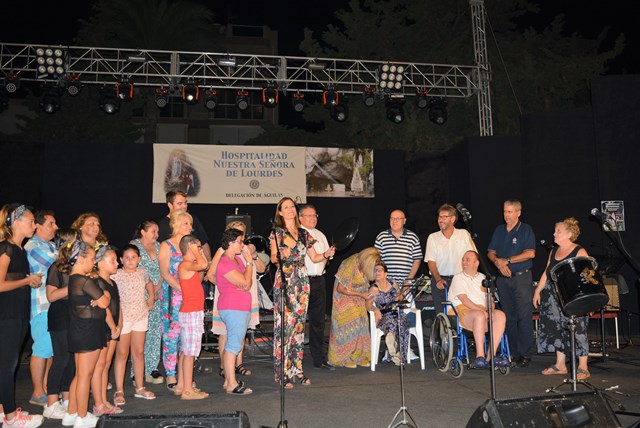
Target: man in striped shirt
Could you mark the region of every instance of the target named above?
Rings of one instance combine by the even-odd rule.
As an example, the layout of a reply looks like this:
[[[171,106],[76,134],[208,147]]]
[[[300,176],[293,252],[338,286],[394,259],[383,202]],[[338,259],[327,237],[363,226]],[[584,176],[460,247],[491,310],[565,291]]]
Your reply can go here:
[[[394,280],[398,285],[402,285],[408,279],[413,279],[420,266],[423,255],[422,250],[418,236],[413,232],[405,228],[406,218],[404,212],[400,210],[393,210],[390,216],[390,228],[378,234],[375,241],[375,247],[380,251],[382,261],[388,266],[388,276]]]

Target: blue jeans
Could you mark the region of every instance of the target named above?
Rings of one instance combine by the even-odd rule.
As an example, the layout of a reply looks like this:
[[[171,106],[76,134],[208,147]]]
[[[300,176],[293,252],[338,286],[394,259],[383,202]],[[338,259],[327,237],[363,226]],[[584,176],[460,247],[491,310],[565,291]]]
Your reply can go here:
[[[241,351],[243,342],[245,337],[250,318],[251,313],[250,311],[228,310],[219,310],[220,315],[226,326],[227,332],[227,342],[225,346],[225,352],[229,352],[236,355]]]

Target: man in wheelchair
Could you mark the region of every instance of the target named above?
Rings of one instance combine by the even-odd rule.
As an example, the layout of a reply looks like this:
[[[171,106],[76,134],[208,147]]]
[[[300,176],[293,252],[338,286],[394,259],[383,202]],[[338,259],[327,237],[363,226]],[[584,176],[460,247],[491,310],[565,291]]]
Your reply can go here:
[[[470,250],[463,255],[462,262],[462,272],[454,276],[448,293],[448,299],[454,308],[449,307],[448,314],[453,316],[457,313],[460,324],[463,328],[472,332],[476,346],[476,357],[472,367],[479,368],[485,368],[490,367],[490,362],[485,355],[484,344],[484,336],[488,329],[487,290],[481,285],[485,276],[478,272],[479,262],[479,256],[477,252]],[[501,355],[496,355],[499,344],[504,333],[506,322],[506,317],[504,312],[495,308],[495,304],[492,298],[493,332],[493,347],[494,363],[496,367],[507,367],[510,363],[508,359]]]

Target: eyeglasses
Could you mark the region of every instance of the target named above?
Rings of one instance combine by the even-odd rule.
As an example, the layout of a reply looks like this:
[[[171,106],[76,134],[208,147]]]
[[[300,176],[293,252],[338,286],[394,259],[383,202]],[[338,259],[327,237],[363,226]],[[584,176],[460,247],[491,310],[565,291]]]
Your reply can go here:
[[[390,217],[390,220],[393,221],[398,221],[405,220],[405,218],[403,217]]]
[[[319,218],[319,215],[317,214],[304,214],[300,216],[305,217],[312,217]]]

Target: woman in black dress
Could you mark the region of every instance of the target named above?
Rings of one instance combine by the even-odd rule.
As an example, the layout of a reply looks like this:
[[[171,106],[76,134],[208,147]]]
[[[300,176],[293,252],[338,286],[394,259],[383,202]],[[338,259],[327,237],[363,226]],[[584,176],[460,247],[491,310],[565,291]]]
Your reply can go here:
[[[23,204],[4,205],[0,211],[0,415],[4,416],[5,426],[10,425],[36,427],[42,423],[43,417],[39,415],[28,415],[16,407],[15,396],[15,373],[17,368],[21,347],[29,326],[30,306],[30,287],[36,288],[41,285],[42,274],[29,275],[29,266],[26,253],[22,247],[23,239],[33,236],[35,229],[34,216]]]
[[[97,422],[97,417],[87,411],[91,379],[101,350],[106,346],[105,322],[106,310],[110,301],[110,295],[102,290],[91,275],[94,267],[96,253],[94,249],[82,241],[77,241],[72,245],[68,245],[60,249],[60,256],[62,263],[58,264],[61,272],[69,274],[68,295],[70,309],[69,342],[69,351],[74,353],[76,372],[70,388],[70,399],[68,411],[63,420],[63,424],[73,422],[77,425],[88,426]]]
[[[555,224],[554,241],[557,246],[552,250],[545,270],[534,293],[533,304],[536,309],[539,305],[540,316],[537,340],[539,353],[556,352],[556,363],[541,371],[543,375],[568,374],[566,356],[570,356],[570,334],[568,328],[569,318],[563,312],[551,283],[550,272],[552,268],[562,261],[575,257],[588,257],[587,252],[575,242],[580,233],[578,222],[575,218],[571,217]],[[576,317],[577,323],[575,333],[576,353],[578,357],[577,380],[584,380],[590,377],[587,363],[588,359],[589,346],[587,334],[588,316]]]

